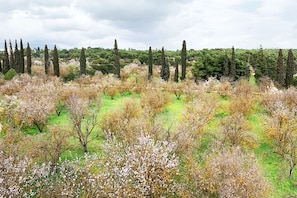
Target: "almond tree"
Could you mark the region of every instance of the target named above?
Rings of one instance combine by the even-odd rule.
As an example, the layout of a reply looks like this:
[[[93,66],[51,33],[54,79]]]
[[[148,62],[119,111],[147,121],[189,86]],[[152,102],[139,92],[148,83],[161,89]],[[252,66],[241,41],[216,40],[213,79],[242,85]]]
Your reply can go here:
[[[88,110],[90,106],[90,100],[81,96],[81,95],[76,94],[72,94],[66,101],[66,105],[68,108],[70,112],[70,119],[73,129],[72,133],[74,137],[78,139],[83,148],[85,153],[89,152],[88,151],[88,143],[95,139],[97,137],[95,136],[90,136],[94,134],[98,128],[98,115],[100,107],[100,101],[96,104],[96,108],[92,111]]]
[[[296,99],[297,94],[296,90],[289,89],[284,92],[280,91],[267,94],[264,95],[265,99],[264,104],[270,115],[267,119],[266,126],[267,137],[269,138],[270,142],[274,148],[274,153],[281,156],[282,160],[288,163],[289,167],[289,178],[292,178],[294,170],[297,164],[297,123],[296,119],[297,111],[295,97]]]
[[[239,197],[269,197],[270,190],[270,185],[266,180],[255,157],[250,154],[246,154],[238,147],[232,147],[231,149],[217,148],[210,154],[206,157],[205,161],[205,165],[200,170],[194,169],[190,170],[194,177],[193,184],[196,184],[201,191],[198,197],[228,197],[232,198]]]
[[[109,138],[105,149],[106,157],[102,179],[104,182],[102,186],[103,190],[103,196],[108,196],[111,192],[113,196],[120,197],[170,197],[176,195],[179,189],[176,181],[175,180],[179,173],[179,162],[177,157],[174,153],[175,148],[175,144],[164,141],[156,141],[149,136],[141,135],[135,144],[129,146],[117,141],[114,137]],[[141,134],[145,134],[144,130]]]
[[[47,83],[36,82],[34,83],[30,83],[26,86],[23,89],[19,94],[19,96],[21,99],[19,104],[16,110],[18,115],[20,116],[20,120],[26,124],[30,126],[35,125],[40,133],[43,131],[47,124],[48,119],[51,114],[55,108],[56,95],[55,86],[51,82]]]

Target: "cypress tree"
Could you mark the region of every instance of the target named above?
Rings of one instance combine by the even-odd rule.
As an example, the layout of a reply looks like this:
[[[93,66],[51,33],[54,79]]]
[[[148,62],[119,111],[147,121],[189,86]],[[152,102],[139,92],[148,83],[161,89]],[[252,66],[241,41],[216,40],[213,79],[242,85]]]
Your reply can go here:
[[[186,64],[187,56],[186,42],[184,39],[183,41],[181,55],[181,63],[182,69],[181,80],[184,80],[186,77],[186,70],[187,62]]]
[[[165,57],[164,47],[162,47],[161,54],[161,65],[160,76],[163,80],[164,79],[165,67],[166,64]]]
[[[285,84],[287,88],[291,86],[293,83],[293,78],[295,67],[294,58],[292,50],[291,49],[288,51],[288,55],[287,64],[286,73]]]
[[[149,47],[149,55],[148,59],[149,57],[148,62],[148,78],[150,81],[153,75],[153,56],[151,47]]]
[[[45,68],[45,74],[48,75],[49,73],[50,61],[49,57],[48,48],[46,44],[44,50],[44,54]]]
[[[179,80],[179,71],[178,67],[179,61],[177,56],[175,59],[175,69],[174,78],[174,82],[178,82]]]
[[[9,60],[10,68],[16,69],[15,66],[14,58],[14,54],[12,45],[11,40],[9,41],[10,47],[10,55]]]
[[[119,79],[121,78],[120,73],[120,61],[118,48],[117,41],[115,38],[114,47],[114,52],[113,56],[114,60],[114,73]]]
[[[2,60],[0,60],[0,73],[2,73],[3,72],[2,67]]]
[[[236,73],[236,66],[235,51],[234,46],[232,46],[232,51],[231,62],[229,74],[229,77],[233,79],[234,80],[236,76],[235,77]]]
[[[257,56],[256,67],[256,78],[258,78],[264,76],[268,76],[268,72],[267,63],[262,46],[261,45]]]
[[[81,49],[80,60],[80,74],[86,74],[86,62],[85,49],[83,48]]]
[[[27,59],[27,70],[28,74],[32,75],[31,74],[32,72],[31,68],[32,66],[31,53],[31,49],[29,43],[27,43],[26,55]]]
[[[225,77],[229,76],[229,71],[230,70],[229,66],[230,68],[229,63],[229,59],[227,54],[226,52],[224,59],[224,65],[223,76],[227,76]]]
[[[18,48],[17,41],[16,39],[15,43],[15,47],[14,58],[14,67],[17,73],[20,73],[20,52]]]
[[[283,58],[282,49],[279,49],[277,63],[277,73],[276,80],[280,86],[284,86],[285,80],[285,68],[283,62]]]
[[[20,39],[20,72],[23,73],[25,72],[25,64],[24,61],[25,63],[24,58],[24,51],[22,39]]]
[[[59,77],[60,75],[59,63],[58,52],[56,45],[54,46],[53,55],[53,62],[54,72],[55,76]]]
[[[4,46],[4,51],[3,66],[3,72],[4,74],[10,69],[9,56],[8,52],[7,43],[5,39]]]

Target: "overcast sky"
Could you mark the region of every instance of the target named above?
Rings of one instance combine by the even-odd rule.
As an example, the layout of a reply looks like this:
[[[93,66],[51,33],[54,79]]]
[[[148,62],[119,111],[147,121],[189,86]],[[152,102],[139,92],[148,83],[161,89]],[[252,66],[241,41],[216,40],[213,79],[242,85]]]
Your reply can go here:
[[[52,49],[55,43],[58,48],[89,47],[97,47],[112,48],[116,37],[119,48],[148,49],[149,45],[154,49],[164,47],[171,50],[181,49],[182,41],[186,40],[188,49],[217,48],[228,48],[232,47],[254,49],[261,45],[265,48],[297,48],[297,0],[292,0],[0,0],[0,48],[3,48],[4,39],[11,40],[22,38],[24,43],[29,42],[34,47],[40,46],[42,49],[46,43]]]

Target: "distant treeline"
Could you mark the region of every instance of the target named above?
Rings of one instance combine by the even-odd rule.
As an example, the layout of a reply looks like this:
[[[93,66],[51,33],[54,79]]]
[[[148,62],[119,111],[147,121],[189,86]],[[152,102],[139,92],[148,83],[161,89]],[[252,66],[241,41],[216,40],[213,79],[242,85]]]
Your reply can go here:
[[[233,47],[225,49],[207,49],[197,50],[191,49],[186,51],[185,41],[184,41],[181,50],[171,51],[173,50],[155,49],[150,50],[152,54],[151,61],[153,65],[160,65],[167,64],[170,68],[182,64],[183,55],[186,57],[186,67],[191,67],[193,76],[195,81],[206,80],[210,77],[215,77],[219,79],[222,77],[228,77],[234,81],[242,77],[248,77],[252,72],[258,80],[263,77],[268,77],[280,86],[288,87],[294,83],[294,75],[296,72],[296,64],[294,56],[297,52],[297,50],[282,49],[263,49],[260,45],[260,49],[237,49]],[[96,48],[89,47],[84,50],[83,54],[91,69],[81,72],[84,74],[91,74],[98,70],[105,74],[114,73],[115,69],[115,59],[119,59],[120,68],[133,62],[142,65],[148,65],[150,62],[149,50],[123,49],[119,49],[115,57],[115,49],[106,49],[98,47]],[[38,58],[42,60],[46,63],[49,60],[53,60],[54,50],[47,49],[47,46],[43,48],[31,49],[29,43],[27,43],[27,48],[23,49],[22,39],[20,42],[20,50],[16,40],[14,50],[11,41],[9,41],[9,50],[5,40],[4,50],[0,54],[0,72],[6,73],[8,68],[14,68],[19,73],[30,72],[30,63],[27,58],[27,64],[26,65],[23,57],[30,56],[29,61],[33,58]],[[58,58],[62,61],[67,61],[72,59],[79,60],[82,58],[82,49],[75,48],[71,49],[64,49],[58,50]],[[185,49],[184,53],[182,49]],[[185,73],[181,75],[185,76]]]

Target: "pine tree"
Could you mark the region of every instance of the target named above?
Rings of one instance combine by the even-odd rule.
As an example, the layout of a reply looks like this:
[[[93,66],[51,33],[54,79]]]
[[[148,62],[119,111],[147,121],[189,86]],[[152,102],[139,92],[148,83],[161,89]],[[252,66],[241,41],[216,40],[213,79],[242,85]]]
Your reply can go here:
[[[20,73],[20,52],[18,48],[17,41],[18,40],[15,40],[15,44],[14,59],[14,67],[17,73]]]
[[[86,74],[86,62],[85,49],[83,48],[81,49],[80,60],[80,74]]]
[[[287,64],[286,73],[285,84],[287,88],[291,86],[293,83],[293,77],[295,70],[294,72],[295,68],[295,65],[293,53],[291,49],[288,51],[288,55]]]
[[[114,72],[113,72],[119,79],[121,78],[120,73],[120,61],[118,48],[117,41],[115,38],[114,47],[114,52],[113,56],[114,60]]]
[[[56,45],[54,46],[53,55],[53,62],[54,72],[55,76],[59,77],[60,75],[59,60],[58,55],[58,51]]]
[[[229,59],[227,54],[226,52],[224,59],[224,65],[223,76],[227,76],[225,77],[229,76],[229,71],[230,70],[229,66],[230,68],[229,63]]]
[[[49,74],[50,62],[48,48],[46,44],[44,50],[44,54],[45,68],[45,74],[48,75]]]
[[[31,49],[29,43],[27,43],[26,55],[27,61],[27,70],[28,74],[30,74],[31,76],[32,70],[31,71],[32,63],[31,57],[32,59],[31,54]]]
[[[283,62],[283,58],[282,49],[279,49],[277,63],[277,73],[276,80],[280,86],[284,86],[285,80],[285,68]]]
[[[177,56],[175,59],[175,69],[174,78],[174,82],[178,82],[179,80],[179,67],[178,69],[179,65],[179,59]]]
[[[3,72],[4,74],[10,69],[9,56],[8,52],[7,43],[5,39],[4,46],[4,50],[3,65]]]
[[[149,47],[149,55],[148,59],[149,57],[148,62],[148,79],[151,80],[153,75],[153,56],[151,47]]]
[[[11,68],[15,69],[14,54],[12,44],[10,39],[9,43],[10,47],[10,53],[9,60],[10,68]]]
[[[231,63],[230,67],[229,76],[231,79],[235,80],[236,74],[236,64],[235,51],[234,46],[232,46],[232,50]]]
[[[181,80],[184,80],[186,77],[186,70],[187,64],[186,59],[187,61],[187,55],[186,42],[184,39],[183,41],[181,55],[181,63],[182,69]]]
[[[20,72],[23,73],[25,72],[25,64],[24,61],[25,63],[24,58],[24,51],[22,39],[20,39]]]

